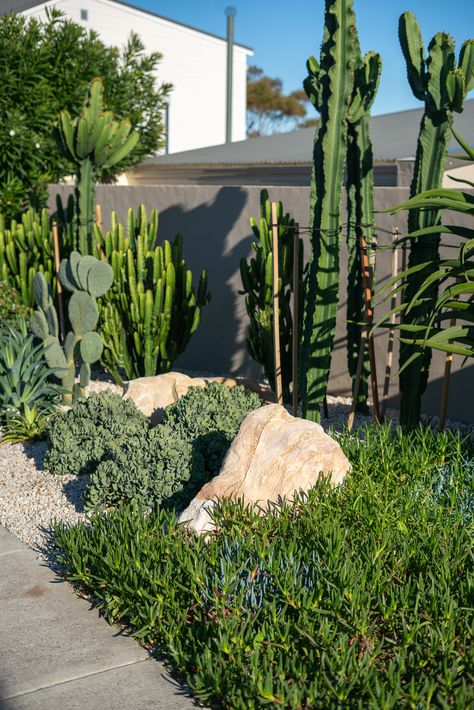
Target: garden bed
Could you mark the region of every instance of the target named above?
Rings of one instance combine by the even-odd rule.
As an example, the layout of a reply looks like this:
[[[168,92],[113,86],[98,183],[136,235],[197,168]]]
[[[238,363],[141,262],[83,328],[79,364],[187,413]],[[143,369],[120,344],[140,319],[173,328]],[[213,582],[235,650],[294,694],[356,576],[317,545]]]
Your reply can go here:
[[[55,520],[73,524],[85,519],[83,500],[83,493],[89,481],[89,476],[59,476],[43,469],[47,445],[42,442],[0,446],[0,523],[28,545],[40,553],[44,553],[50,539],[51,522]],[[346,423],[350,400],[346,398],[338,398],[328,397],[329,419],[321,421],[325,430],[332,428],[337,431],[341,431]],[[120,393],[122,389],[110,382],[96,381],[91,384],[89,391],[99,391],[109,388]],[[357,416],[355,422],[356,428],[372,421],[372,417]],[[389,416],[393,419],[396,413],[389,411]]]

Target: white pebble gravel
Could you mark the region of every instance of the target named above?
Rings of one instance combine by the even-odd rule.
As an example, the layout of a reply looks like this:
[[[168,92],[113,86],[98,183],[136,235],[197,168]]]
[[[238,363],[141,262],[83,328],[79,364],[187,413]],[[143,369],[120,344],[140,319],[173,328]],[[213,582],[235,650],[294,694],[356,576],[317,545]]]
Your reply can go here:
[[[59,520],[73,524],[86,518],[83,508],[82,495],[88,481],[88,476],[60,476],[44,470],[45,442],[33,443],[0,445],[0,524],[6,528],[41,555],[45,555],[50,538],[52,521]],[[346,424],[350,406],[350,398],[328,397],[329,419],[323,419],[322,423],[325,429],[332,427],[340,432]],[[103,382],[92,382],[89,391],[95,391],[109,387],[121,393],[122,388]],[[354,424],[356,428],[372,421],[372,417],[356,416]],[[450,428],[473,432],[473,428],[449,422]],[[397,412],[389,409],[386,414],[386,419],[396,424]],[[436,427],[436,420],[431,419],[431,425]]]

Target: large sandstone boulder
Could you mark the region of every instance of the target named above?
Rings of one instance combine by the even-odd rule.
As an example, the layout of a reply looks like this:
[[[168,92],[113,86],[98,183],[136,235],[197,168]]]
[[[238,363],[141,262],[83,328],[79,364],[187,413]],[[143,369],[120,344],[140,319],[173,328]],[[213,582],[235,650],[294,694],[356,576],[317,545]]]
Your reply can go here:
[[[204,387],[207,383],[212,381],[232,387],[240,384],[260,394],[262,398],[271,401],[273,394],[269,388],[265,388],[256,381],[248,378],[204,377],[191,377],[185,374],[177,372],[171,372],[154,376],[140,378],[124,383],[124,398],[133,400],[138,409],[151,419],[151,424],[156,424],[161,420],[165,408],[176,401],[182,396],[186,394],[190,387]]]
[[[243,498],[246,504],[264,504],[284,498],[290,501],[295,491],[307,491],[315,485],[320,474],[329,475],[333,485],[341,484],[351,465],[337,442],[324,432],[319,424],[293,417],[281,405],[271,404],[251,412],[245,419],[224,461],[220,474],[204,485],[192,502],[180,516],[180,522],[186,522],[189,528],[199,534],[211,531],[214,526],[209,512],[219,498]]]

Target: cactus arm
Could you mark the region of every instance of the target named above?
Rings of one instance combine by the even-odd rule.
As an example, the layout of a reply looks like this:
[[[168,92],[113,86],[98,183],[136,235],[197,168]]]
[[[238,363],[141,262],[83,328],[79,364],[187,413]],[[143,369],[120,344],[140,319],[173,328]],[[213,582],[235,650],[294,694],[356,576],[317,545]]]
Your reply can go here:
[[[426,71],[424,55],[425,51],[420,28],[415,16],[412,12],[404,12],[399,19],[399,39],[401,47],[407,66],[407,75],[410,86],[415,96],[420,100],[424,100],[425,96],[425,77]]]
[[[464,79],[464,90],[466,96],[474,87],[474,39],[472,39],[464,42],[461,49],[459,58],[458,67],[462,72]]]
[[[360,244],[363,235],[370,249],[376,243],[376,234],[374,224],[374,190],[372,145],[370,138],[370,109],[375,98],[379,83],[381,71],[381,57],[377,54],[369,51],[362,60],[358,38],[355,36],[354,49],[356,66],[352,99],[348,112],[347,180],[346,186],[348,223],[347,239],[348,261],[347,306],[347,349],[348,369],[354,384],[356,376],[363,322],[365,315]],[[356,405],[356,411],[367,414],[368,377],[370,372],[368,352],[366,347]]]
[[[421,192],[439,187],[442,181],[452,120],[452,112],[462,110],[462,103],[474,72],[474,58],[472,39],[463,44],[456,71],[453,39],[444,33],[437,33],[430,42],[424,81],[424,92],[422,96],[415,94],[424,101],[425,111],[421,122],[416,154],[414,174],[410,190],[411,197]],[[431,360],[431,351],[416,344],[400,343],[400,421],[403,427],[409,429],[414,428],[419,422],[421,410],[421,397],[427,385]],[[426,269],[419,271],[415,270],[407,281],[404,296],[406,304],[417,293],[422,282],[436,269],[439,258],[440,234],[433,234],[429,237],[410,240],[409,268],[427,263]],[[405,317],[407,324],[416,325],[425,322],[437,295],[437,286],[435,282],[423,295],[423,299]],[[409,210],[408,227],[410,233],[438,225],[440,213],[435,209],[425,210]]]
[[[318,422],[320,415],[320,406],[326,393],[335,331],[339,282],[339,243],[341,188],[347,140],[346,112],[352,91],[354,70],[352,54],[354,26],[354,14],[351,0],[326,0],[325,31],[318,77],[321,77],[321,118],[315,139],[310,204],[310,216],[312,252],[305,296],[305,306],[302,347],[301,351],[303,416]]]

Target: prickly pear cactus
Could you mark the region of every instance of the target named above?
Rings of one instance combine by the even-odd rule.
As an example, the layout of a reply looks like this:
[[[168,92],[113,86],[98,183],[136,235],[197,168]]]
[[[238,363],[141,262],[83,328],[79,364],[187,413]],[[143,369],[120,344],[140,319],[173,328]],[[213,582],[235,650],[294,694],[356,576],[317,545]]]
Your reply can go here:
[[[435,189],[441,186],[453,114],[462,111],[464,99],[469,91],[474,88],[474,39],[463,43],[456,66],[454,39],[447,34],[440,32],[433,37],[426,52],[417,20],[413,13],[407,11],[399,18],[399,39],[406,62],[409,84],[415,96],[424,103],[425,110],[421,123],[417,147],[414,175],[410,192],[411,197],[430,189]],[[409,233],[420,235],[415,239],[410,239],[410,251],[408,267],[416,269],[408,279],[404,294],[406,304],[410,303],[427,277],[438,268],[440,235],[425,236],[424,230],[430,230],[439,223],[439,213],[436,209],[410,210],[408,222]],[[420,419],[421,397],[427,386],[431,357],[431,350],[420,346],[402,343],[400,349],[400,394],[400,422],[405,429],[415,428]],[[405,317],[405,323],[415,325],[425,323],[437,298],[437,282],[433,281],[431,288],[424,291],[417,307],[413,307]]]
[[[99,312],[96,299],[104,295],[111,287],[113,280],[113,271],[109,264],[92,256],[82,256],[77,252],[72,252],[69,259],[62,260],[59,272],[59,278],[63,287],[72,293],[68,307],[68,316],[72,329],[67,333],[63,345],[60,344],[58,319],[49,287],[43,274],[38,271],[33,280],[34,297],[38,307],[31,317],[31,328],[34,334],[43,341],[45,348],[45,358],[50,368],[59,368],[63,373],[61,380],[65,390],[64,403],[70,404],[84,395],[84,389],[89,384],[92,364],[100,359],[103,349],[103,345],[100,335],[95,331],[99,318]],[[77,374],[80,382],[75,382]]]

